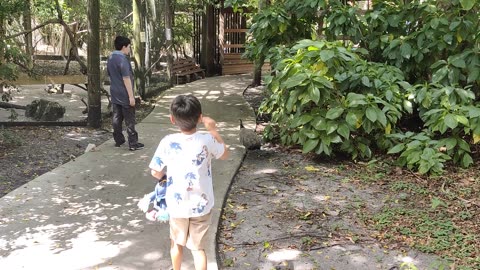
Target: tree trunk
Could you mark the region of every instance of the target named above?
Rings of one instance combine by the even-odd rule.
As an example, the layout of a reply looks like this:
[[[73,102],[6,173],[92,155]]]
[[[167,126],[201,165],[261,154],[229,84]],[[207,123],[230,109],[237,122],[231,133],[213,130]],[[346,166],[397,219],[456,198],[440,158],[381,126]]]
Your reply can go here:
[[[163,17],[161,16],[163,8],[163,5],[161,5],[161,1],[157,0],[148,0],[150,7],[151,15],[151,19],[149,23],[151,30],[151,35],[152,37],[151,42],[152,56],[153,62],[149,68],[160,68],[160,58],[162,54],[161,49],[162,51],[163,40],[162,33],[164,21],[163,23],[162,19]]]
[[[142,35],[142,28],[143,8],[141,0],[132,0],[133,6],[133,48],[135,67],[135,84],[136,92],[143,98],[145,95],[145,58],[145,51],[141,37]]]
[[[88,65],[87,64],[88,73],[88,123],[90,127],[99,128],[101,125],[101,115],[100,74],[100,33],[99,29],[100,15],[100,9],[99,0],[88,0],[88,46],[87,57]]]
[[[254,64],[254,74],[253,81],[251,85],[253,87],[255,87],[261,85],[262,68],[264,64],[265,60],[265,56],[261,55],[259,57],[255,59]]]
[[[27,67],[30,69],[34,68],[33,67],[33,42],[31,29],[32,29],[31,5],[31,0],[26,0],[25,3],[25,9],[23,15],[23,26],[25,31],[31,31],[25,34],[25,51],[27,55],[28,62],[27,63]]]
[[[205,68],[207,76],[213,76],[215,72],[215,40],[217,37],[215,31],[215,25],[214,6],[210,4],[206,6],[206,23],[205,27],[206,31],[206,41],[205,39],[206,51],[205,57],[206,63]]]
[[[255,59],[254,64],[254,73],[253,80],[251,86],[255,87],[261,85],[261,81],[262,69],[263,65],[264,65],[265,57],[264,55],[260,55]],[[270,3],[270,0],[259,0],[258,3],[259,10],[265,9]]]
[[[4,24],[5,26],[3,18],[0,17],[0,40],[4,41],[5,33]],[[4,48],[3,43],[0,47],[0,65],[2,65],[5,60],[4,61],[5,49],[7,48]],[[1,97],[1,96],[4,92],[4,85],[3,80],[6,79],[2,77],[4,76],[0,76],[0,99]]]
[[[172,32],[172,20],[173,16],[172,11],[171,0],[165,0],[165,33],[166,37],[167,57],[167,76],[168,80],[172,85],[173,83],[172,69],[173,65],[172,46],[173,45],[172,38],[173,33]]]

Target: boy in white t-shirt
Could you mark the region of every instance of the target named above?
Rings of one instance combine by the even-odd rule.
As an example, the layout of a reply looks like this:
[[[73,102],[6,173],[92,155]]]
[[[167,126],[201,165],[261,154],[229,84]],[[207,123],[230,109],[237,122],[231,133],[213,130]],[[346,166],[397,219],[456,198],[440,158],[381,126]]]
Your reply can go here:
[[[180,129],[180,133],[168,135],[162,139],[149,165],[152,175],[159,180],[164,174],[163,170],[166,166],[168,170],[167,192],[165,197],[170,218],[171,258],[174,270],[179,270],[181,266],[184,246],[191,249],[196,270],[207,270],[207,260],[204,248],[204,237],[211,223],[211,212],[214,202],[211,162],[212,158],[221,159],[226,159],[228,155],[226,145],[216,129],[216,122],[211,118],[202,116],[201,104],[197,98],[192,95],[179,95],[172,102],[170,106],[170,121]],[[203,123],[208,133],[197,132],[198,123]]]

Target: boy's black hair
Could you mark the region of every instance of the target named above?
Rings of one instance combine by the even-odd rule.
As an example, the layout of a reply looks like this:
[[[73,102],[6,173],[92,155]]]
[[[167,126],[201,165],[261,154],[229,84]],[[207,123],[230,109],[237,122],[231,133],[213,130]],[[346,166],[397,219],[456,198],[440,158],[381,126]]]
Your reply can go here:
[[[129,46],[127,45],[131,44],[131,40],[129,38],[122,36],[118,36],[115,38],[114,45],[116,50],[120,50],[125,46]]]
[[[198,120],[202,113],[201,105],[199,101],[195,96],[191,95],[180,95],[175,97],[170,106],[170,111],[172,115],[175,120],[175,124],[183,131],[191,131],[197,127]]]

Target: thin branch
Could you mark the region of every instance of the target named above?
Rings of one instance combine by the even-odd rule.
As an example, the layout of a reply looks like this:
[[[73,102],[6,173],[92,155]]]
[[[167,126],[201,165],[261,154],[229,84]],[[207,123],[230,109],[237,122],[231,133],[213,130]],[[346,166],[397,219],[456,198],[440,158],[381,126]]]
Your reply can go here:
[[[5,37],[6,40],[10,39],[23,35],[28,34],[38,29],[46,26],[47,25],[56,23],[60,23],[61,22],[58,18],[56,19],[49,20],[31,29],[32,30],[28,30],[21,32],[17,33],[13,35]]]

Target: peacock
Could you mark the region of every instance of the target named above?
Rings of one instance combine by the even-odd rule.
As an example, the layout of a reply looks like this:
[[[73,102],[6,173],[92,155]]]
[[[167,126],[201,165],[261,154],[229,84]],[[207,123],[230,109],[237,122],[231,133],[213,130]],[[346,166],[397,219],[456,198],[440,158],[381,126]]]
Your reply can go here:
[[[260,149],[260,148],[262,144],[262,138],[256,134],[256,132],[252,130],[245,128],[241,119],[239,119],[240,123],[240,133],[239,137],[240,141],[244,146],[246,149],[251,150]]]

